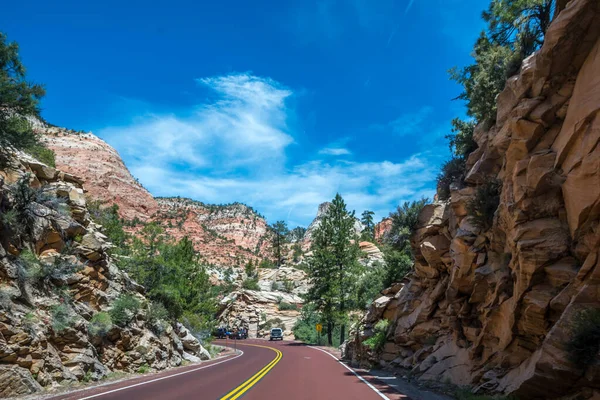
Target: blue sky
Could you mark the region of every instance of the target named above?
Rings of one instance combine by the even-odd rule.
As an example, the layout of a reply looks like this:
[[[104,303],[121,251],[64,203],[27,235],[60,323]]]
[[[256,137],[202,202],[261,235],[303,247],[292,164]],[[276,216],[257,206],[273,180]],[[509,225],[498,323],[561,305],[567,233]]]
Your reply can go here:
[[[447,69],[470,63],[470,47],[484,26],[479,16],[488,3],[483,0],[421,0],[165,1],[64,1],[24,0],[5,4],[0,19],[0,30],[19,43],[30,80],[46,84],[47,95],[42,104],[44,117],[53,124],[93,132],[116,148],[134,175],[156,196],[185,196],[209,203],[245,202],[259,210],[272,222],[283,218],[290,226],[310,224],[320,202],[330,200],[338,190],[357,213],[370,208],[380,220],[402,201],[433,196],[438,165],[449,155],[445,139],[452,117],[465,115],[462,103],[453,100],[461,89],[448,79]]]

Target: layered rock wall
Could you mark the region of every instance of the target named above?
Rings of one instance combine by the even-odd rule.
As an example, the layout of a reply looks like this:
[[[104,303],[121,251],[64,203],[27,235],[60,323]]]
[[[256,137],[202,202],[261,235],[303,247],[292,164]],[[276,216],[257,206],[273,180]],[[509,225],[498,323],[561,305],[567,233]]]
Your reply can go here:
[[[83,380],[99,380],[114,371],[136,372],[141,369],[154,370],[180,365],[183,359],[196,360],[209,356],[196,339],[182,325],[171,326],[165,323],[162,330],[151,329],[145,311],[140,311],[131,315],[131,321],[124,327],[106,325],[108,331],[95,334],[90,328],[91,319],[99,312],[108,312],[117,297],[126,293],[136,297],[142,305],[146,303],[142,288],[114,265],[106,251],[111,245],[100,231],[101,227],[90,220],[81,179],[49,167],[23,155],[10,169],[0,172],[0,210],[3,216],[0,227],[0,396],[5,397],[41,391],[42,387]],[[28,177],[30,186],[42,194],[19,205],[15,183],[24,177]],[[24,206],[29,217],[27,226],[17,225],[8,217],[15,208]],[[15,230],[24,229],[24,233],[18,234]]]
[[[596,0],[572,0],[553,22],[548,31],[542,48],[523,62],[520,74],[509,79],[498,99],[497,121],[493,127],[478,126],[475,133],[478,149],[469,156],[465,185],[451,187],[451,199],[426,206],[420,216],[420,224],[412,242],[415,259],[415,271],[409,281],[391,288],[373,304],[364,321],[364,327],[348,345],[346,356],[358,362],[378,362],[388,366],[411,368],[420,379],[447,381],[460,385],[472,385],[475,390],[513,394],[523,399],[554,399],[574,392],[582,399],[600,395],[600,362],[585,367],[571,363],[566,344],[572,336],[573,318],[582,310],[600,308],[600,3]],[[478,228],[465,207],[481,186],[496,179],[501,183],[500,203],[489,231]],[[362,340],[373,334],[371,329],[382,317],[393,322],[387,334],[388,342],[378,354],[361,345]]]

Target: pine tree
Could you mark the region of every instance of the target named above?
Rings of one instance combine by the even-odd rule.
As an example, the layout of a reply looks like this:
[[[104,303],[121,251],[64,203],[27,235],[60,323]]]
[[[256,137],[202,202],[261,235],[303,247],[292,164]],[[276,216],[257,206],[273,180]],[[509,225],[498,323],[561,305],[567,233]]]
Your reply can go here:
[[[39,100],[44,96],[45,92],[42,86],[28,83],[25,76],[25,69],[19,57],[18,46],[15,42],[8,43],[5,35],[0,32],[0,162],[6,163],[10,149],[25,150],[31,150],[35,148],[41,148],[28,120],[24,116],[39,116]]]
[[[364,228],[361,236],[363,240],[372,241],[374,240],[374,227],[375,227],[373,218],[374,212],[369,210],[365,210],[362,214],[361,223],[363,224]]]
[[[279,269],[283,260],[283,247],[287,240],[287,236],[289,232],[287,225],[284,221],[277,221],[271,228],[273,232],[273,247],[274,255],[276,259],[276,264]]]
[[[340,328],[340,344],[345,340],[345,325],[348,311],[352,305],[352,299],[354,290],[361,268],[357,261],[359,252],[358,241],[354,228],[355,217],[353,212],[348,212],[346,205],[341,195],[337,194],[322,220],[320,225],[313,234],[312,257],[309,263],[308,271],[312,286],[307,296],[308,301],[316,306],[316,309],[320,311],[327,328],[328,344],[332,346],[333,340],[332,335],[334,327],[338,322]]]

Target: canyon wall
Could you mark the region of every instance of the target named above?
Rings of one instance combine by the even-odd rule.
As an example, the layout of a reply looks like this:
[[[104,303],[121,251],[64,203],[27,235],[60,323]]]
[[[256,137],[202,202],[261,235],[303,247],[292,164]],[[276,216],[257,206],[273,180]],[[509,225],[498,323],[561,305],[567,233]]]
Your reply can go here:
[[[471,385],[475,391],[511,394],[523,399],[600,398],[600,364],[598,355],[590,366],[576,365],[567,350],[567,343],[573,336],[574,319],[583,310],[598,310],[600,303],[600,5],[597,0],[572,0],[550,25],[542,48],[523,62],[519,74],[510,78],[499,97],[496,123],[492,127],[478,126],[474,136],[479,148],[468,157],[465,183],[451,186],[451,198],[425,206],[412,242],[416,268],[407,281],[387,289],[382,297],[374,302],[353,339],[345,346],[345,356],[357,363],[409,368],[418,379],[451,382],[458,385]],[[466,208],[480,190],[496,180],[501,185],[500,200],[490,229],[480,228]],[[385,347],[375,353],[361,342],[373,334],[374,325],[383,318],[390,321]]]
[[[100,380],[117,371],[131,372],[157,370],[180,365],[183,360],[197,361],[211,357],[195,337],[180,324],[170,325],[165,323],[159,328],[151,323],[145,305],[144,289],[116,267],[107,252],[111,245],[101,231],[101,227],[90,220],[81,179],[70,174],[47,166],[22,154],[11,167],[0,172],[0,332],[0,398],[38,392],[47,387],[78,381]],[[100,312],[108,312],[122,294],[129,294],[141,304],[139,310],[128,310],[129,323],[123,325],[103,324],[101,330],[91,328]],[[19,186],[18,180],[24,180],[25,187]]]

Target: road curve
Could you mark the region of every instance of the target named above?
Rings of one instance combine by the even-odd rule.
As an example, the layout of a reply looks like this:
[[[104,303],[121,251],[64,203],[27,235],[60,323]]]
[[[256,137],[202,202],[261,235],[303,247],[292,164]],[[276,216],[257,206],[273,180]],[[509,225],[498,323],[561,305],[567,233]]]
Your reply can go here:
[[[262,400],[270,398],[282,398],[288,400],[313,399],[359,399],[364,400],[407,398],[399,395],[385,386],[372,381],[368,383],[358,377],[328,353],[296,342],[272,342],[261,340],[246,340],[237,342],[237,348],[243,351],[242,356],[233,356],[201,364],[174,369],[169,371],[52,397],[52,399],[97,399],[101,400],[170,399],[200,399],[233,400],[243,397],[244,400]],[[220,345],[225,341],[218,341]]]

